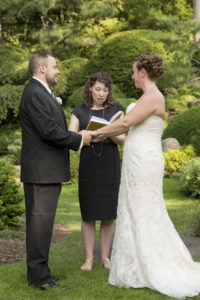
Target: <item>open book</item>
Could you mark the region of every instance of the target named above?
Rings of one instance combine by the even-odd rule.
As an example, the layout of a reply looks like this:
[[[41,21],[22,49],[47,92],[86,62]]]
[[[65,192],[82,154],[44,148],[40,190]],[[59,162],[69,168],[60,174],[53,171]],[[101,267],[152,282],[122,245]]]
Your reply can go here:
[[[106,120],[106,119],[94,116],[92,116],[87,127],[87,130],[89,130],[93,131],[105,126],[109,124],[114,121],[115,121],[120,118],[123,113],[123,111],[119,111],[117,112],[113,115],[109,121]]]

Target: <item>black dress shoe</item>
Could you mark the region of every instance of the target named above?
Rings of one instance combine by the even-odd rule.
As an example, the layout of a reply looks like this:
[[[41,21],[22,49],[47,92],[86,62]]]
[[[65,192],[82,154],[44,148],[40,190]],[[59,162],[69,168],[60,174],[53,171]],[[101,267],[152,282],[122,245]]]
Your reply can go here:
[[[45,290],[50,288],[65,289],[69,289],[69,287],[67,286],[62,286],[53,281],[49,281],[49,282],[42,284],[38,285],[37,287],[41,290]]]
[[[51,280],[56,281],[63,279],[66,279],[66,276],[62,275],[64,276],[60,276],[52,275],[50,277]]]

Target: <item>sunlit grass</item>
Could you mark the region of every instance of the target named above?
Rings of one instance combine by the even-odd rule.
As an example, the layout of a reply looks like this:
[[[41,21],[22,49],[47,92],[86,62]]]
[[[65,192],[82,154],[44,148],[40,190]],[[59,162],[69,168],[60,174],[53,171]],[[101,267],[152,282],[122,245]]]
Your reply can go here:
[[[79,270],[84,258],[83,247],[81,237],[81,220],[78,199],[77,184],[69,185],[63,186],[62,193],[59,202],[56,217],[56,221],[71,229],[71,234],[51,248],[50,257],[50,266],[53,274],[66,274],[68,278],[59,283],[68,285],[72,288],[68,290],[59,290],[53,289],[43,292],[27,286],[26,277],[26,267],[25,262],[17,263],[9,265],[4,265],[0,267],[0,300],[30,300],[34,299],[47,300],[62,300],[66,299],[73,300],[91,300],[100,299],[113,300],[118,299],[155,300],[176,299],[168,297],[148,289],[126,289],[110,286],[107,281],[108,275],[108,271],[101,267],[99,261],[95,261],[94,267],[91,272],[86,272]],[[188,220],[192,218],[191,214],[195,208],[196,200],[185,197],[178,192],[177,187],[177,182],[171,178],[164,180],[164,195],[170,216],[180,234],[187,233]],[[200,296],[192,298],[200,300]]]

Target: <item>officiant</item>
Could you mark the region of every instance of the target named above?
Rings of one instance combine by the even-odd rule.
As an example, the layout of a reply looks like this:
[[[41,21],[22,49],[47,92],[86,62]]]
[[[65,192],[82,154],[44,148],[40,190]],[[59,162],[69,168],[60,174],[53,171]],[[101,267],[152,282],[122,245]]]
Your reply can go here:
[[[85,253],[85,261],[80,270],[92,270],[93,264],[93,253],[96,229],[96,221],[100,221],[100,239],[101,261],[103,268],[110,269],[109,255],[114,229],[113,219],[116,219],[118,195],[120,179],[120,159],[117,145],[123,145],[125,140],[125,135],[123,134],[110,138],[103,139],[99,137],[94,139],[90,145],[82,148],[80,156],[79,171],[79,201],[82,219],[82,235]],[[86,129],[92,116],[107,120],[108,121],[118,112],[123,110],[122,106],[114,100],[112,89],[112,80],[109,74],[105,72],[97,72],[90,76],[85,85],[83,95],[85,103],[77,106],[72,112],[69,128],[70,131],[78,132]]]

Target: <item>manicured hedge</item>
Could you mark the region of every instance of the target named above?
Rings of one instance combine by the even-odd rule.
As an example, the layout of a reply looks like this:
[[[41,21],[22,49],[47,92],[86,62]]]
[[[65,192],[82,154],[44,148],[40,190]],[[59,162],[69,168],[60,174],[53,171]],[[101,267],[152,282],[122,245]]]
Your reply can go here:
[[[89,74],[99,71],[107,71],[112,77],[114,83],[125,93],[127,97],[138,97],[138,90],[135,89],[132,79],[132,67],[134,59],[138,56],[143,53],[151,52],[155,52],[161,55],[166,55],[164,48],[162,44],[158,42],[153,42],[146,38],[142,35],[140,30],[134,30],[130,31],[126,31],[111,35],[100,47],[93,55],[86,67]]]
[[[197,135],[199,127],[200,127],[200,105],[198,105],[186,111],[181,113],[178,115],[173,117],[166,129],[165,129],[163,134],[163,138],[173,137],[177,139],[180,143],[181,145],[185,144],[185,145],[189,144],[193,144],[192,139],[193,141],[192,137]]]

